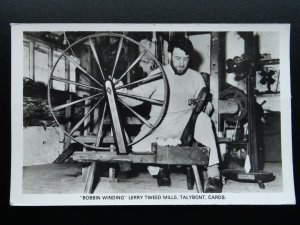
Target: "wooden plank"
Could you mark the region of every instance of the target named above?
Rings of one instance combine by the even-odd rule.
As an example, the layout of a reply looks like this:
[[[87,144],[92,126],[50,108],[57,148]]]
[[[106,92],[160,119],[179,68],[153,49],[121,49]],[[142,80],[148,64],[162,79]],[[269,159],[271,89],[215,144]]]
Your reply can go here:
[[[126,162],[139,163],[144,163],[151,164],[156,162],[156,156],[154,153],[146,154],[134,154],[120,155],[115,152],[104,151],[100,152],[92,151],[87,151],[85,152],[74,152],[73,157],[72,155],[73,160],[81,162],[89,162],[96,161],[110,163]]]
[[[142,153],[136,154],[132,153],[125,155],[121,155],[114,152],[103,151],[103,152],[90,151],[84,152],[74,152],[73,157],[72,155],[73,160],[81,162],[101,161],[102,162],[110,163],[127,162],[145,164],[151,164],[174,165],[208,165],[209,155],[209,151],[207,147],[179,147],[161,146],[157,146],[157,154],[153,153],[141,154]]]
[[[159,164],[180,165],[204,165],[202,166],[208,165],[209,157],[209,149],[206,147],[187,147],[173,146],[175,147],[167,146],[157,146],[157,159],[156,163]]]

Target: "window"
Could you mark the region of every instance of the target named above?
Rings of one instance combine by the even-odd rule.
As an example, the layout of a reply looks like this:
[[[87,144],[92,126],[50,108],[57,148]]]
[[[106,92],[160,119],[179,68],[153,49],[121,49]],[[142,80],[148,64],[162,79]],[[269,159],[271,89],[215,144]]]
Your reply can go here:
[[[30,78],[30,67],[29,58],[30,56],[29,51],[30,53],[29,48],[29,42],[24,42],[23,51],[23,56],[24,60],[23,65],[23,76],[27,78]]]
[[[62,57],[61,58],[56,66],[56,68],[53,75],[54,76],[67,79],[66,78],[65,65],[65,59],[66,58]],[[53,81],[53,88],[57,90],[65,91],[67,86],[69,85],[63,82],[57,81]],[[59,57],[61,53],[57,51],[53,51],[53,64],[55,64]]]
[[[23,42],[23,77],[30,78],[37,82],[41,82],[47,85],[51,70],[54,65],[60,56],[63,50],[53,50],[51,47],[37,41],[29,40],[25,39]],[[53,75],[62,78],[67,79],[72,81],[76,81],[76,76],[75,72],[76,66],[72,63],[65,59],[65,57],[61,57],[57,65]],[[76,92],[76,87],[75,85],[57,81],[53,81],[53,89],[63,91]]]
[[[48,72],[48,54],[49,48],[38,46],[40,47],[36,46],[34,48],[34,81],[46,83],[47,85],[49,73]]]

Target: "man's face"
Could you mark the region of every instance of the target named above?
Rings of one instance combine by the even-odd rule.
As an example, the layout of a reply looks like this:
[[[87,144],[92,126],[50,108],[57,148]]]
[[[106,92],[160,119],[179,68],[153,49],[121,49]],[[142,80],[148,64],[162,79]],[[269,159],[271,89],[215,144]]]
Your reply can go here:
[[[147,75],[151,73],[153,69],[154,61],[152,59],[142,58],[139,63],[139,66],[143,69],[143,73]]]
[[[174,48],[171,59],[171,65],[175,73],[175,74],[179,75],[183,75],[187,70],[188,69],[189,55],[187,55],[184,51],[179,48]]]

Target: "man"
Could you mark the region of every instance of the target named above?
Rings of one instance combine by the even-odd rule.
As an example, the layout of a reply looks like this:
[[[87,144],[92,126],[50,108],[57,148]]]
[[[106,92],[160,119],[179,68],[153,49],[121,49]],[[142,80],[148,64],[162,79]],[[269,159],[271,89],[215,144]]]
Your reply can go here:
[[[151,134],[133,146],[132,152],[151,152],[151,143],[167,138],[180,139],[193,110],[193,106],[188,104],[189,99],[196,99],[201,89],[205,87],[205,83],[203,77],[197,72],[188,67],[190,56],[193,51],[193,45],[187,38],[177,38],[170,43],[168,49],[171,64],[163,67],[168,80],[169,86],[169,102],[166,114],[161,123]],[[198,117],[195,125],[194,138],[197,142],[210,148],[210,156],[207,171],[209,179],[205,191],[209,193],[222,191],[222,184],[218,167],[219,161],[216,143],[211,121],[209,116],[205,113],[201,112]],[[122,90],[128,93],[154,99],[163,100],[164,92],[163,80],[156,80],[142,85],[131,90]],[[170,186],[171,183],[168,172],[164,169],[153,171],[153,167],[148,171],[153,175],[157,175],[158,179],[165,181],[157,184]],[[149,122],[153,124],[156,120],[161,110],[160,106],[152,105]],[[142,104],[141,101],[131,99],[124,97],[122,99],[131,106]],[[149,130],[148,126],[143,125],[139,134],[137,135],[136,140],[145,135]],[[155,70],[150,75],[159,72]]]

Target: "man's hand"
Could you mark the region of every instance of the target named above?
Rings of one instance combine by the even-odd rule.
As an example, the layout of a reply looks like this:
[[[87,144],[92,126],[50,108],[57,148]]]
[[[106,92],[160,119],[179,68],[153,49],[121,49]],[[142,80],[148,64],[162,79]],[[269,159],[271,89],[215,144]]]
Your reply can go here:
[[[175,138],[169,137],[170,138],[166,138],[164,139],[158,138],[156,141],[159,146],[176,146],[181,145],[181,140],[179,138]]]
[[[118,89],[117,92],[126,93],[127,93],[127,88],[120,88],[122,89]],[[115,86],[115,88],[119,87],[124,85],[125,84],[121,81],[119,81]],[[113,84],[114,83],[118,80],[114,78],[113,78],[112,82],[113,80]]]

